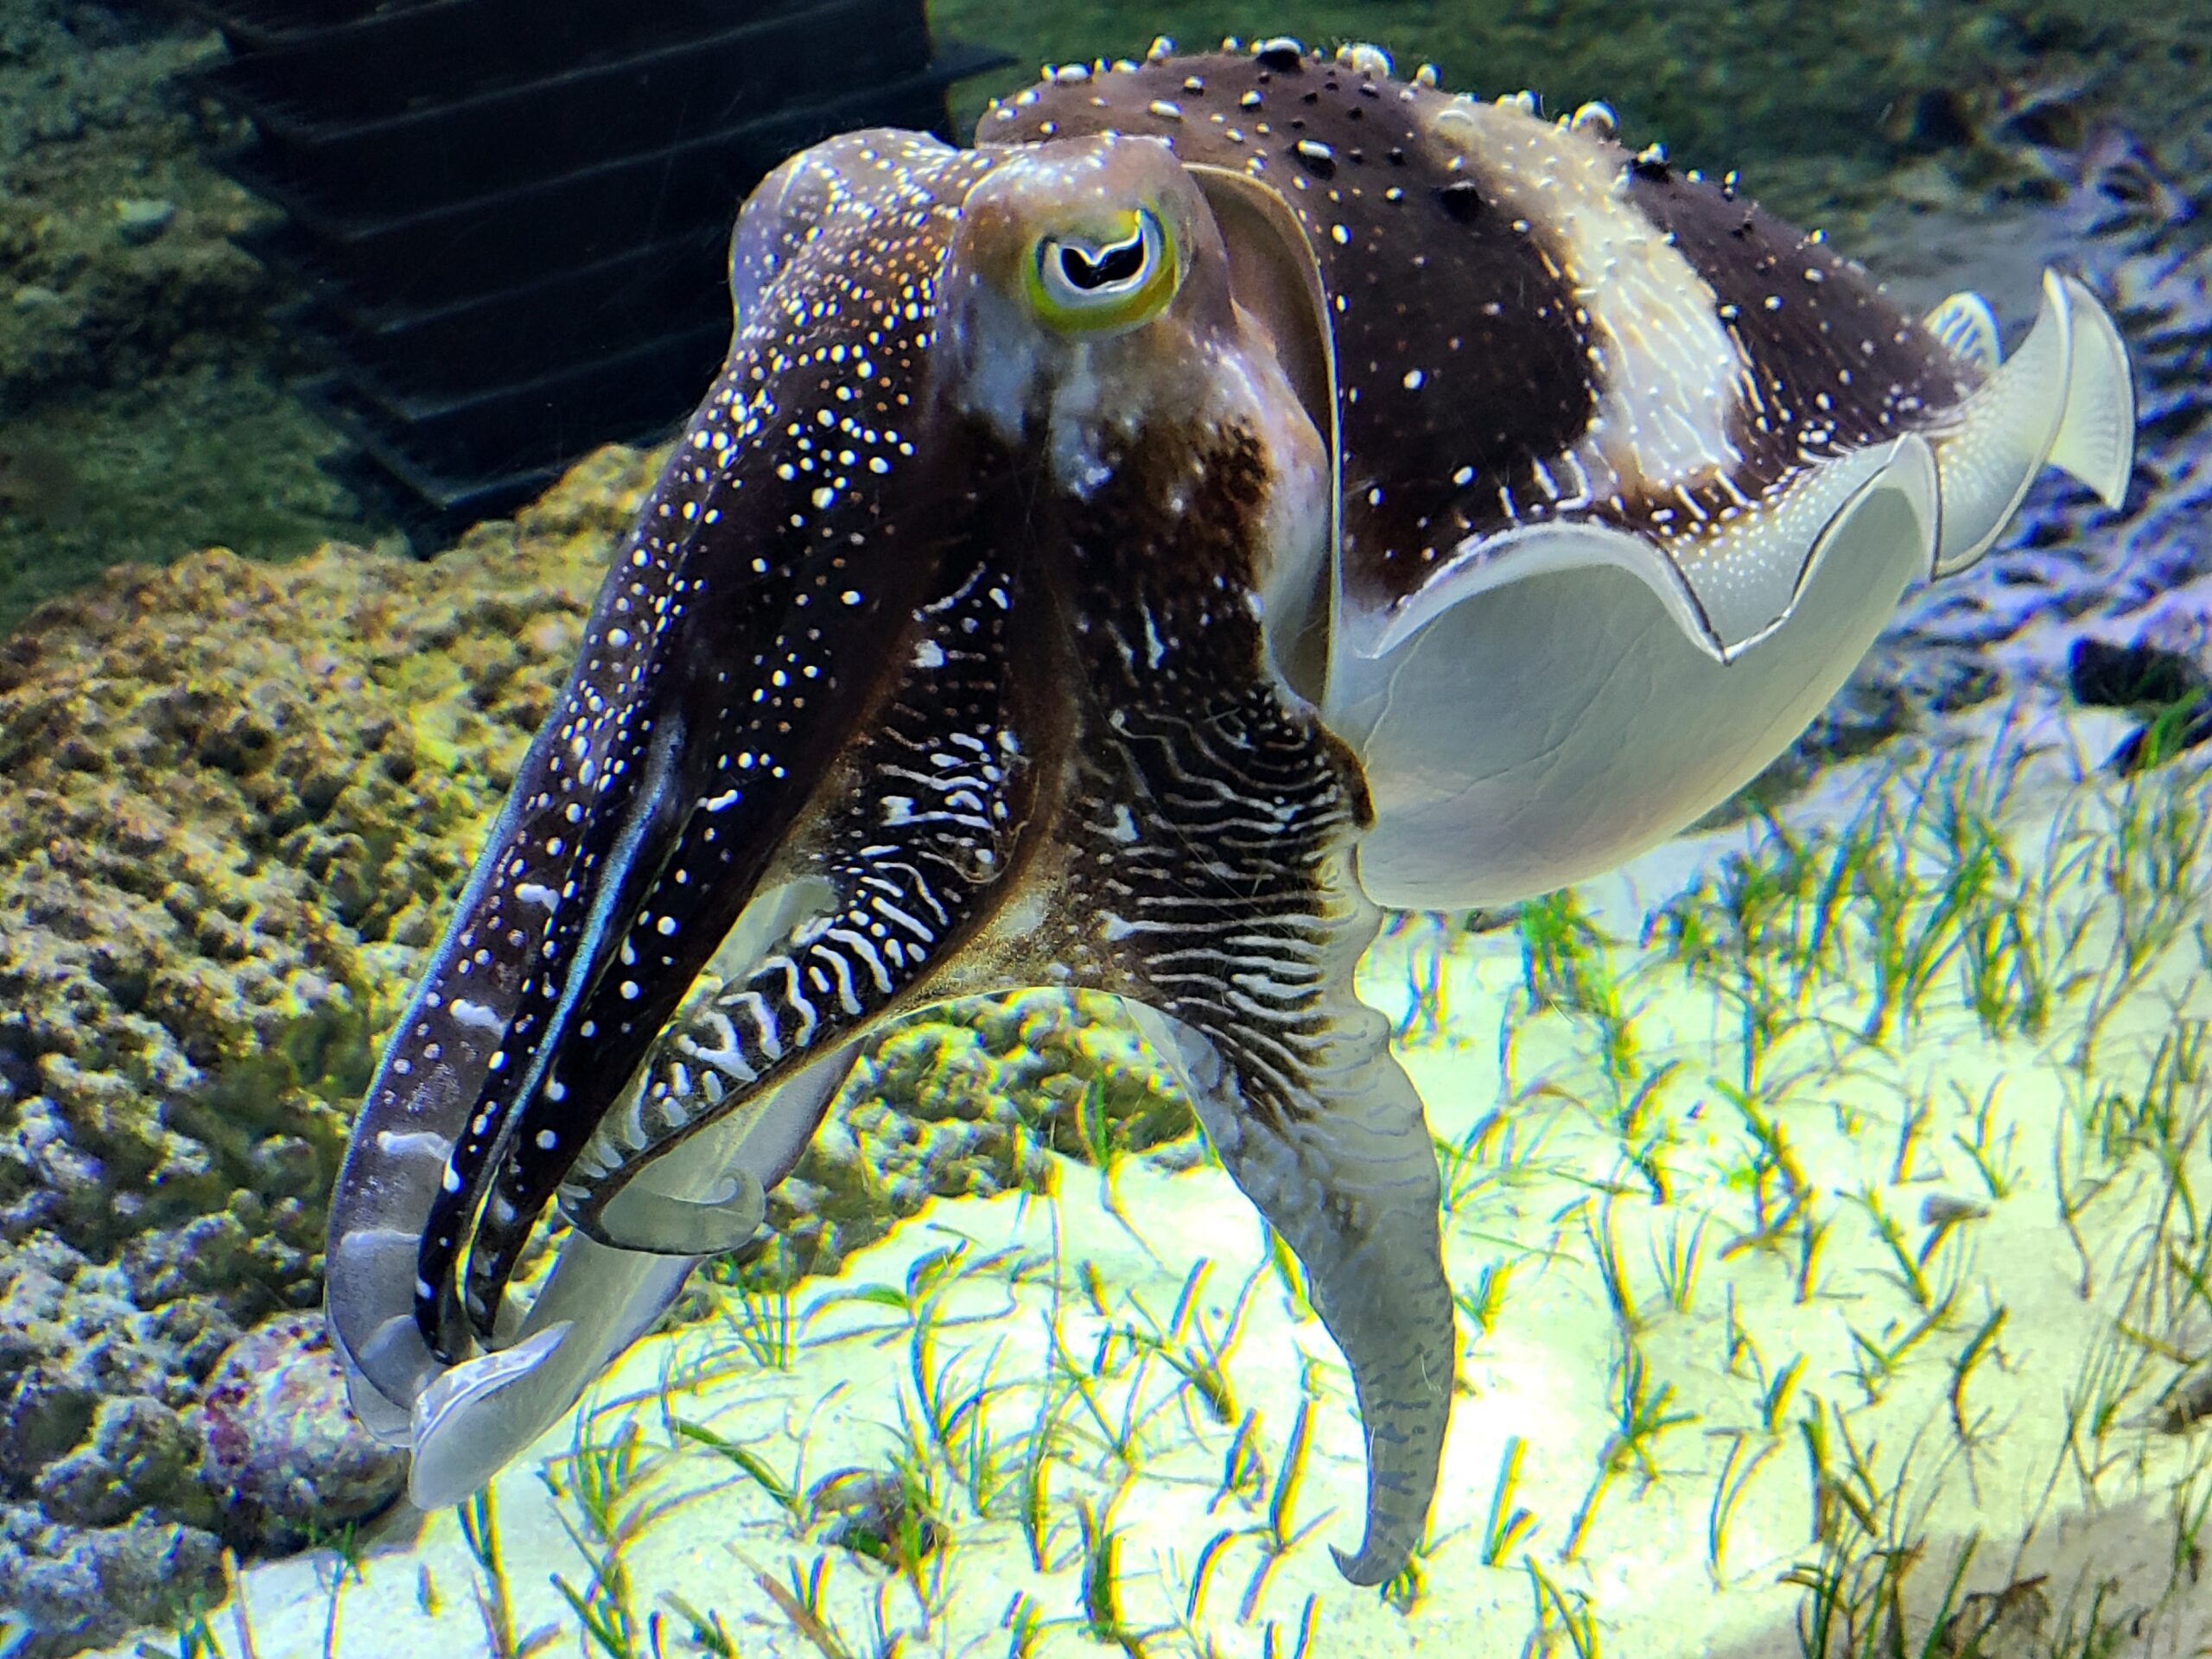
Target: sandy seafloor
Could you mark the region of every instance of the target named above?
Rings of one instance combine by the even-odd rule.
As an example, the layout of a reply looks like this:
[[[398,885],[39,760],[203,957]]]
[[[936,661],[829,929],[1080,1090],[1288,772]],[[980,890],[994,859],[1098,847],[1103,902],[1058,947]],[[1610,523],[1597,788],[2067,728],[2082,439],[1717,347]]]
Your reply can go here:
[[[1675,843],[1576,893],[1581,913],[1613,943],[1548,977],[1574,1007],[1532,1010],[1522,933],[1453,934],[1414,918],[1370,952],[1363,994],[1394,1016],[1446,1160],[1446,1263],[1460,1303],[1460,1384],[1431,1538],[1415,1581],[1388,1597],[1344,1585],[1324,1546],[1355,1541],[1362,1477],[1348,1379],[1335,1349],[1273,1266],[1255,1214],[1217,1166],[1060,1165],[1056,1195],[943,1203],[795,1297],[788,1367],[765,1366],[730,1318],[650,1339],[494,1490],[511,1649],[486,1635],[492,1582],[453,1513],[390,1515],[363,1537],[355,1574],[327,1550],[253,1567],[205,1632],[230,1658],[546,1653],[1397,1655],[2193,1654],[2212,1633],[2212,1587],[2196,1584],[2212,1471],[2183,1397],[2212,1329],[2212,1165],[2207,1165],[2206,789],[2188,760],[2130,786],[2089,773],[2124,727],[2083,714],[1999,724],[1989,710],[1935,754],[1840,768],[1783,819],[1810,872],[1768,915],[1765,988],[1767,1035],[1747,1069],[1743,1006],[1636,940],[1654,908],[1742,849],[1771,870],[1783,842],[1758,823]],[[831,1541],[864,1483],[835,1480],[812,1517],[804,1495],[843,1469],[889,1473],[900,1456],[937,1515],[934,1548],[887,1566]],[[1961,999],[1976,961],[1986,1012],[2007,1017],[2005,937],[2033,950],[2055,997],[2040,1034],[1992,1037]],[[1880,916],[1921,993],[1915,1022],[1867,1039]],[[1813,826],[1859,817],[1860,891],[1815,932],[1828,878]],[[600,1613],[606,1638],[587,1637],[559,1585]],[[679,1602],[725,1633],[702,1645]],[[698,1429],[755,1459],[750,1475]]]

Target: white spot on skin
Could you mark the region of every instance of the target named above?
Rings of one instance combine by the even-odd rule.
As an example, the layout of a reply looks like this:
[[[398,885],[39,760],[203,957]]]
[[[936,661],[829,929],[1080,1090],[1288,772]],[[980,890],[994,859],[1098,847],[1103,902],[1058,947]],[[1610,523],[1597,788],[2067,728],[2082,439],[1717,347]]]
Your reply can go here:
[[[445,1136],[427,1131],[405,1132],[385,1129],[377,1132],[376,1141],[379,1150],[391,1157],[432,1157],[442,1159],[449,1157],[453,1150],[451,1142]]]
[[[483,1004],[462,998],[454,998],[449,1005],[448,1011],[455,1023],[469,1028],[483,1031],[495,1036],[504,1033],[505,1023],[493,1009]]]

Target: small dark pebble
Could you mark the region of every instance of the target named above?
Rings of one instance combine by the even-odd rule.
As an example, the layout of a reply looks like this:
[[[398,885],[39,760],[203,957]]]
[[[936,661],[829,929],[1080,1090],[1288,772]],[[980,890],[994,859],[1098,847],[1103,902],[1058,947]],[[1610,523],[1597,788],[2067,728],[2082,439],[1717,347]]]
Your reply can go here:
[[[2069,653],[2069,671],[2071,693],[2076,702],[2086,706],[2122,708],[2176,704],[2206,688],[2208,677],[2197,665],[2183,654],[2148,644],[2121,644],[2087,637],[2075,640]]]
[[[2183,751],[2212,741],[2212,682],[2195,662],[2183,654],[2148,643],[2120,644],[2085,637],[2073,642],[2069,660],[2069,685],[2075,700],[2084,706],[2128,709],[2148,718],[2118,745],[2107,762],[2107,768],[2124,776],[2149,769]]]

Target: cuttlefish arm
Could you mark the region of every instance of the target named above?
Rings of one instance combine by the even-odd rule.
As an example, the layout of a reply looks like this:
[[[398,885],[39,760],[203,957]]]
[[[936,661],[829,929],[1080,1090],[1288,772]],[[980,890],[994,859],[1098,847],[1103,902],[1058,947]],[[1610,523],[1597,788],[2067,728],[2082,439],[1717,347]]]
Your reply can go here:
[[[892,1012],[965,988],[976,970],[968,947],[1012,891],[1009,881],[1037,825],[1038,756],[1055,750],[1052,718],[1023,695],[1034,664],[1023,633],[1035,627],[996,559],[984,559],[918,607],[899,655],[915,669],[855,736],[844,786],[802,851],[812,903],[758,958],[668,1035],[640,1090],[601,1122],[569,1166],[559,1192],[562,1211],[580,1231],[626,1249],[698,1254],[732,1247],[722,1221],[712,1207],[672,1205],[637,1181],[729,1111],[810,1064],[825,1046],[878,1027]],[[741,1176],[737,1189],[780,1180],[813,1130],[811,1120],[788,1144],[788,1162]]]
[[[610,569],[567,689],[532,747],[423,982],[393,1033],[356,1127],[334,1196],[326,1290],[331,1331],[368,1414],[391,1427],[448,1366],[469,1360],[498,1315],[493,1297],[464,1313],[456,1269],[485,1220],[509,1240],[537,1212],[489,1189],[512,1159],[543,1169],[514,1190],[552,1189],[739,914],[893,671],[893,648],[931,581],[931,546],[958,518],[935,501],[918,397],[931,321],[927,285],[959,198],[989,165],[919,135],[862,133],[794,158],[749,203],[733,247],[738,326],[728,360]],[[884,480],[907,486],[906,517],[886,511]]]
[[[1441,1262],[1440,1172],[1419,1093],[1389,1051],[1388,1020],[1356,1000],[1352,973],[1380,918],[1353,877],[1351,857],[1367,818],[1356,766],[1311,714],[1255,677],[1248,695],[1212,703],[1196,719],[1180,712],[1189,663],[1233,661],[1226,630],[1147,607],[1141,613],[1162,640],[1163,697],[1117,709],[1077,798],[1090,836],[1074,871],[1081,901],[1063,912],[1074,922],[1059,954],[1080,963],[1079,979],[1122,992],[1156,1050],[1179,1061],[1200,1121],[1228,1173],[1305,1265],[1312,1302],[1350,1367],[1367,1446],[1365,1533],[1356,1553],[1334,1552],[1339,1569],[1354,1584],[1380,1584],[1400,1572],[1421,1540],[1433,1495],[1449,1414],[1454,1361],[1453,1312]]]
[[[1001,898],[1036,817],[1033,753],[1059,747],[1015,678],[1046,681],[1020,639],[1035,627],[1013,604],[1007,575],[982,559],[924,594],[892,657],[911,671],[876,707],[815,804],[815,823],[797,836],[716,961],[725,982],[664,1031],[635,1080],[597,1123],[570,1140],[569,1159],[511,1160],[472,1249],[470,1287],[495,1308],[527,1230],[512,1217],[536,1215],[545,1196],[524,1185],[563,1171],[557,1198],[574,1229],[550,1278],[508,1344],[444,1373],[417,1402],[410,1490],[418,1505],[465,1497],[573,1405],[578,1393],[658,1317],[700,1259],[744,1243],[764,1217],[766,1192],[798,1162],[864,1036],[903,1006],[961,989],[964,949]],[[981,491],[957,522],[994,521]],[[518,1190],[528,1196],[509,1211],[496,1195]]]
[[[441,1371],[387,1436],[411,1448],[408,1496],[425,1510],[463,1502],[571,1410],[583,1392],[674,1303],[700,1257],[614,1249],[580,1232],[570,1232],[520,1324],[489,1352]],[[697,1206],[712,1211],[723,1234],[750,1233],[765,1216],[765,1189],[786,1171],[849,1070],[855,1048],[833,1046],[814,1065],[715,1124],[691,1147],[691,1158],[662,1160],[637,1183],[673,1209]]]
[[[731,1099],[771,1086],[831,1040],[912,1001],[952,956],[1011,859],[1030,784],[1012,674],[1024,653],[1010,635],[1009,579],[993,556],[967,550],[989,515],[976,493],[959,493],[934,509],[960,543],[917,537],[908,551],[918,565],[942,561],[939,580],[912,590],[901,629],[875,646],[878,696],[852,718],[848,749],[811,804],[812,819],[780,849],[770,881],[785,879],[779,925],[741,964],[715,1000],[664,1037],[646,1085],[596,1118],[543,1101],[512,1140],[467,1264],[467,1303],[478,1329],[487,1328],[532,1222],[558,1187],[569,1220],[610,1247],[708,1255],[739,1244],[753,1230],[743,1211],[718,1221],[712,1197],[676,1204],[622,1190],[635,1170],[663,1156]],[[626,1011],[624,981],[608,985],[586,1025],[620,1033]],[[745,1204],[750,1182],[772,1185],[789,1165],[738,1176],[719,1201]],[[626,974],[666,974],[662,939],[645,940]],[[969,475],[939,443],[922,452],[941,478]],[[596,1048],[578,1057],[585,1075],[610,1073],[611,1063]]]

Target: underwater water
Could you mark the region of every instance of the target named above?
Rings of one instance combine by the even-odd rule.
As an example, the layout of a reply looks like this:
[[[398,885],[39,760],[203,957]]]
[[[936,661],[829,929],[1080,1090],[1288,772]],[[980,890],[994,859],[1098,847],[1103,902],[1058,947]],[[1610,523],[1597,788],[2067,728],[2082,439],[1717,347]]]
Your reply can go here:
[[[0,0],[0,1656],[1246,1655],[2183,1656],[2212,1643],[2201,1535],[2212,1507],[2212,791],[2208,10],[2061,3],[1138,4],[938,0],[931,41],[1009,58],[943,90],[951,130],[1182,132],[1217,106],[1274,146],[1262,193],[1145,171],[1127,218],[1050,171],[835,150],[739,243],[754,331],[720,401],[709,352],[652,442],[601,446],[498,516],[423,515],[315,394],[338,277],[281,242],[286,211],[226,175],[253,124],[193,79],[293,7]],[[869,64],[859,4],[650,5],[762,27],[791,54]],[[502,64],[591,67],[592,7],[435,0],[493,18]],[[355,183],[404,207],[469,166],[369,152]],[[530,263],[537,225],[489,231],[395,281]],[[491,324],[440,337],[454,388],[512,346]],[[643,257],[603,316],[697,299]],[[1137,68],[1157,35],[1220,60]],[[995,289],[997,232],[1032,263]]]

